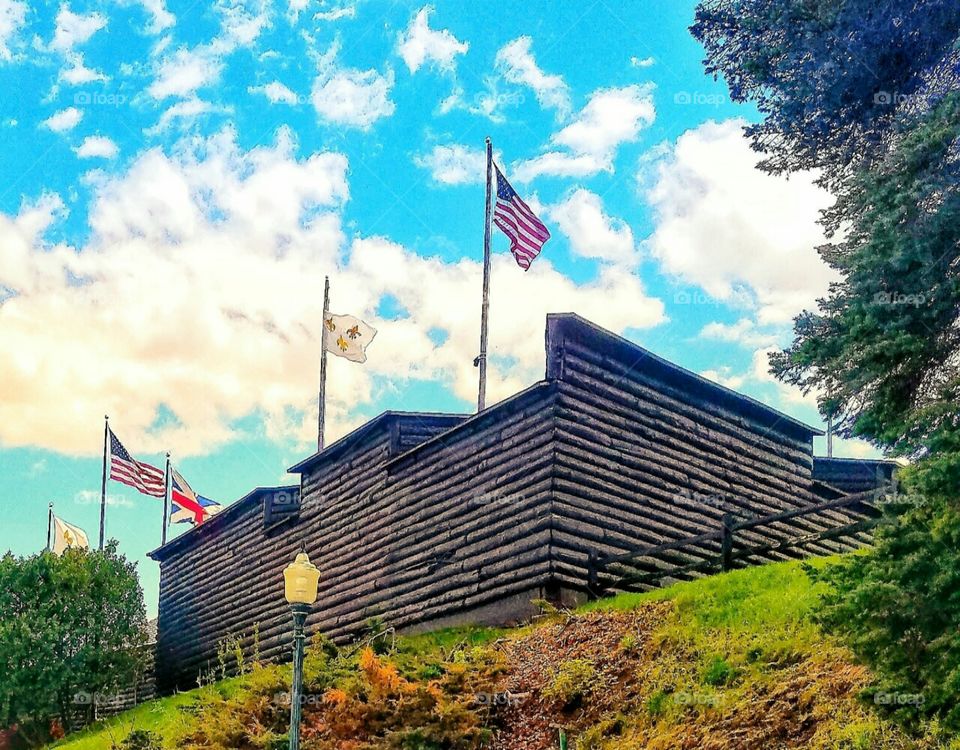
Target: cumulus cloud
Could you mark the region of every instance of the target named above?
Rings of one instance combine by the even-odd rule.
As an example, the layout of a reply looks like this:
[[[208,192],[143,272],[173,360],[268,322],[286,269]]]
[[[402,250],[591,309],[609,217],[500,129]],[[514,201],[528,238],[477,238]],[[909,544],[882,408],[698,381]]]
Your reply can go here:
[[[262,94],[273,104],[280,102],[293,105],[298,102],[297,94],[288,87],[280,82],[276,80],[264,85],[248,88],[248,93],[258,93]]]
[[[429,153],[415,157],[414,161],[418,166],[429,170],[434,180],[440,183],[453,185],[466,184],[483,184],[486,172],[486,155],[484,149],[474,149],[460,144],[436,145]]]
[[[235,438],[236,421],[254,414],[262,418],[268,437],[298,437],[305,450],[313,439],[323,277],[331,275],[333,308],[364,317],[380,330],[364,367],[331,357],[328,387],[328,424],[332,440],[361,422],[382,383],[414,378],[446,387],[469,404],[474,398],[481,267],[476,259],[449,261],[422,256],[383,237],[358,237],[347,243],[341,224],[341,210],[348,197],[346,157],[324,151],[297,158],[292,133],[281,129],[275,144],[243,152],[230,129],[203,141],[190,140],[169,155],[156,148],[139,155],[124,174],[96,173],[89,238],[83,246],[47,245],[43,235],[65,210],[57,196],[47,196],[11,217],[0,213],[0,285],[12,293],[0,306],[0,445],[34,445],[68,453],[95,455],[100,446],[103,413],[109,413],[128,444],[147,454],[173,446],[179,455],[202,453]],[[606,266],[591,283],[577,285],[542,258],[528,274],[520,271],[507,253],[496,253],[493,262],[490,394],[499,400],[543,376],[543,322],[547,311],[574,309],[619,332],[652,326],[663,320],[663,304],[647,296],[638,277],[628,270]],[[400,319],[381,319],[376,312],[386,294],[399,300],[410,314]],[[446,334],[441,344],[430,337],[438,330]],[[158,413],[174,416],[157,424]]]
[[[71,11],[67,4],[62,4],[57,14],[54,35],[50,45],[51,50],[65,53],[86,42],[98,31],[106,27],[108,19],[100,13],[78,14]]]
[[[528,36],[521,36],[501,48],[496,55],[495,63],[509,82],[529,87],[533,90],[538,101],[542,107],[556,109],[559,117],[566,117],[572,108],[569,88],[561,76],[545,73],[538,65],[531,51],[532,39]]]
[[[176,124],[185,127],[202,115],[217,112],[230,112],[230,108],[217,106],[209,102],[196,97],[192,97],[187,99],[179,100],[164,111],[156,125],[144,130],[145,134],[152,136],[164,132]]]
[[[742,318],[732,324],[727,324],[719,322],[712,322],[705,325],[699,333],[699,338],[738,344],[742,346],[766,348],[772,346],[778,339],[776,331],[763,330],[751,318]]]
[[[384,75],[373,69],[363,70],[336,67],[336,57],[339,51],[339,43],[334,43],[330,50],[321,57],[318,63],[318,75],[314,82],[310,98],[320,119],[336,124],[368,129],[379,119],[393,114],[396,106],[389,96],[394,83],[393,71],[389,70]]]
[[[75,107],[69,107],[57,112],[47,119],[43,121],[43,125],[55,132],[64,132],[72,129],[79,123],[83,116],[83,113]]]
[[[647,197],[654,211],[655,228],[649,240],[650,251],[666,272],[698,286],[720,301],[734,300],[746,290],[756,303],[758,324],[785,323],[802,310],[812,306],[834,277],[814,249],[825,240],[817,221],[820,210],[831,204],[831,196],[813,183],[813,174],[799,173],[788,178],[765,174],[756,168],[758,157],[742,134],[743,121],[730,120],[721,123],[709,122],[685,133],[678,139],[671,155],[657,165]]]
[[[80,159],[93,158],[102,158],[111,159],[116,157],[118,153],[118,148],[115,142],[109,138],[104,136],[90,136],[85,138],[79,147],[74,150],[77,155]]]
[[[627,266],[636,265],[637,256],[634,238],[631,228],[623,221],[605,214],[600,196],[586,189],[580,188],[570,192],[562,201],[549,209],[549,216],[568,238],[572,251],[579,256]]]
[[[592,93],[587,103],[572,122],[551,137],[550,144],[554,148],[537,157],[521,163],[514,172],[515,179],[527,183],[541,175],[585,177],[602,171],[613,172],[617,148],[623,143],[635,141],[641,131],[652,124],[656,117],[652,86],[632,85],[624,87],[600,89]]]
[[[25,24],[28,7],[26,2],[18,0],[0,0],[0,61],[9,61],[14,57],[10,47],[19,32]]]
[[[126,1],[141,5],[150,16],[150,22],[146,29],[149,34],[159,34],[176,23],[176,19],[174,15],[168,11],[164,0],[128,0]]]
[[[171,55],[163,58],[158,65],[155,79],[147,89],[148,94],[156,100],[160,100],[170,97],[187,97],[192,95],[200,88],[211,85],[218,80],[223,69],[223,61],[216,56],[211,54],[207,48],[198,48],[192,49],[180,48]]]
[[[415,73],[423,64],[432,63],[442,70],[453,70],[456,56],[466,53],[469,48],[469,43],[458,40],[448,29],[438,30],[429,28],[429,16],[434,10],[432,6],[423,6],[412,19],[406,30],[398,35],[397,52],[404,61],[411,73]]]
[[[344,18],[355,18],[357,13],[357,7],[359,3],[348,3],[330,9],[325,11],[319,11],[312,17],[316,20],[332,22]],[[291,0],[291,9],[295,2],[302,2],[305,0]]]

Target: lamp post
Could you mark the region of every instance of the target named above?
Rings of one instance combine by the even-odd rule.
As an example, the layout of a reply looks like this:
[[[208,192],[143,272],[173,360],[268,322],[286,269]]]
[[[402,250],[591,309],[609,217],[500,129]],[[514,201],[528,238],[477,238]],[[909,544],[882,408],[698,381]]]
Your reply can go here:
[[[316,601],[320,571],[311,563],[303,545],[300,551],[293,562],[284,569],[285,595],[286,601],[291,605],[294,627],[293,677],[291,693],[291,715],[289,735],[289,750],[299,750],[299,745],[304,648],[305,635],[304,630],[305,621],[311,605]]]

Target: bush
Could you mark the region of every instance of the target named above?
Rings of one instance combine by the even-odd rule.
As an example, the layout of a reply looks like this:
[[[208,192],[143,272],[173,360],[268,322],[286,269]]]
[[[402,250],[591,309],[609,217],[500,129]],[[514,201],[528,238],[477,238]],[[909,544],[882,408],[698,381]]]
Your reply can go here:
[[[851,556],[817,576],[831,584],[818,619],[828,629],[842,635],[854,650],[878,675],[866,698],[879,710],[914,728],[922,718],[937,718],[947,731],[960,731],[960,589],[960,476],[960,452],[927,460],[902,473],[904,507],[894,506],[878,529],[875,546],[868,554]]]
[[[161,750],[161,738],[156,733],[145,730],[133,730],[122,742],[118,748],[115,744],[113,750]]]
[[[543,691],[543,696],[549,700],[561,702],[565,708],[572,708],[580,704],[593,693],[603,686],[604,682],[602,677],[597,671],[593,663],[585,659],[574,659],[561,664],[551,683]]]

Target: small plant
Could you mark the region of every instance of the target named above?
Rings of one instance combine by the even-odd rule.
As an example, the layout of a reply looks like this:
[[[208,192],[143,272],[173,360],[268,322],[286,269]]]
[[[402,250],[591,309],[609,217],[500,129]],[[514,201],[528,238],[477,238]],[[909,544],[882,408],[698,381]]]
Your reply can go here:
[[[574,708],[604,685],[602,676],[597,671],[593,663],[585,659],[574,659],[561,664],[553,680],[543,691],[543,696],[548,699],[561,702],[566,709]]]
[[[620,641],[618,647],[620,651],[628,655],[634,655],[638,653],[640,649],[640,642],[638,637],[634,633],[625,634]]]
[[[650,717],[655,719],[662,716],[666,713],[668,706],[670,697],[664,690],[657,690],[646,700],[646,712]]]
[[[715,655],[704,671],[703,676],[703,682],[708,685],[716,687],[727,685],[737,678],[739,672],[721,657]]]
[[[153,732],[145,730],[137,730],[135,729],[123,740],[119,746],[114,745],[112,750],[161,750],[161,740],[160,736]]]

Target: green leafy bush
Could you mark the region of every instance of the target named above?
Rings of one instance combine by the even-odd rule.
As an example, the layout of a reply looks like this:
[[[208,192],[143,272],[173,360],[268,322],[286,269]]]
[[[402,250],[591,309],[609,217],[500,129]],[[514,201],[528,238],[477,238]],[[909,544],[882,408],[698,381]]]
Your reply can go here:
[[[543,696],[548,699],[560,702],[567,708],[572,708],[580,704],[593,693],[603,686],[604,682],[593,663],[585,659],[574,659],[561,664],[551,683],[543,691]]]

